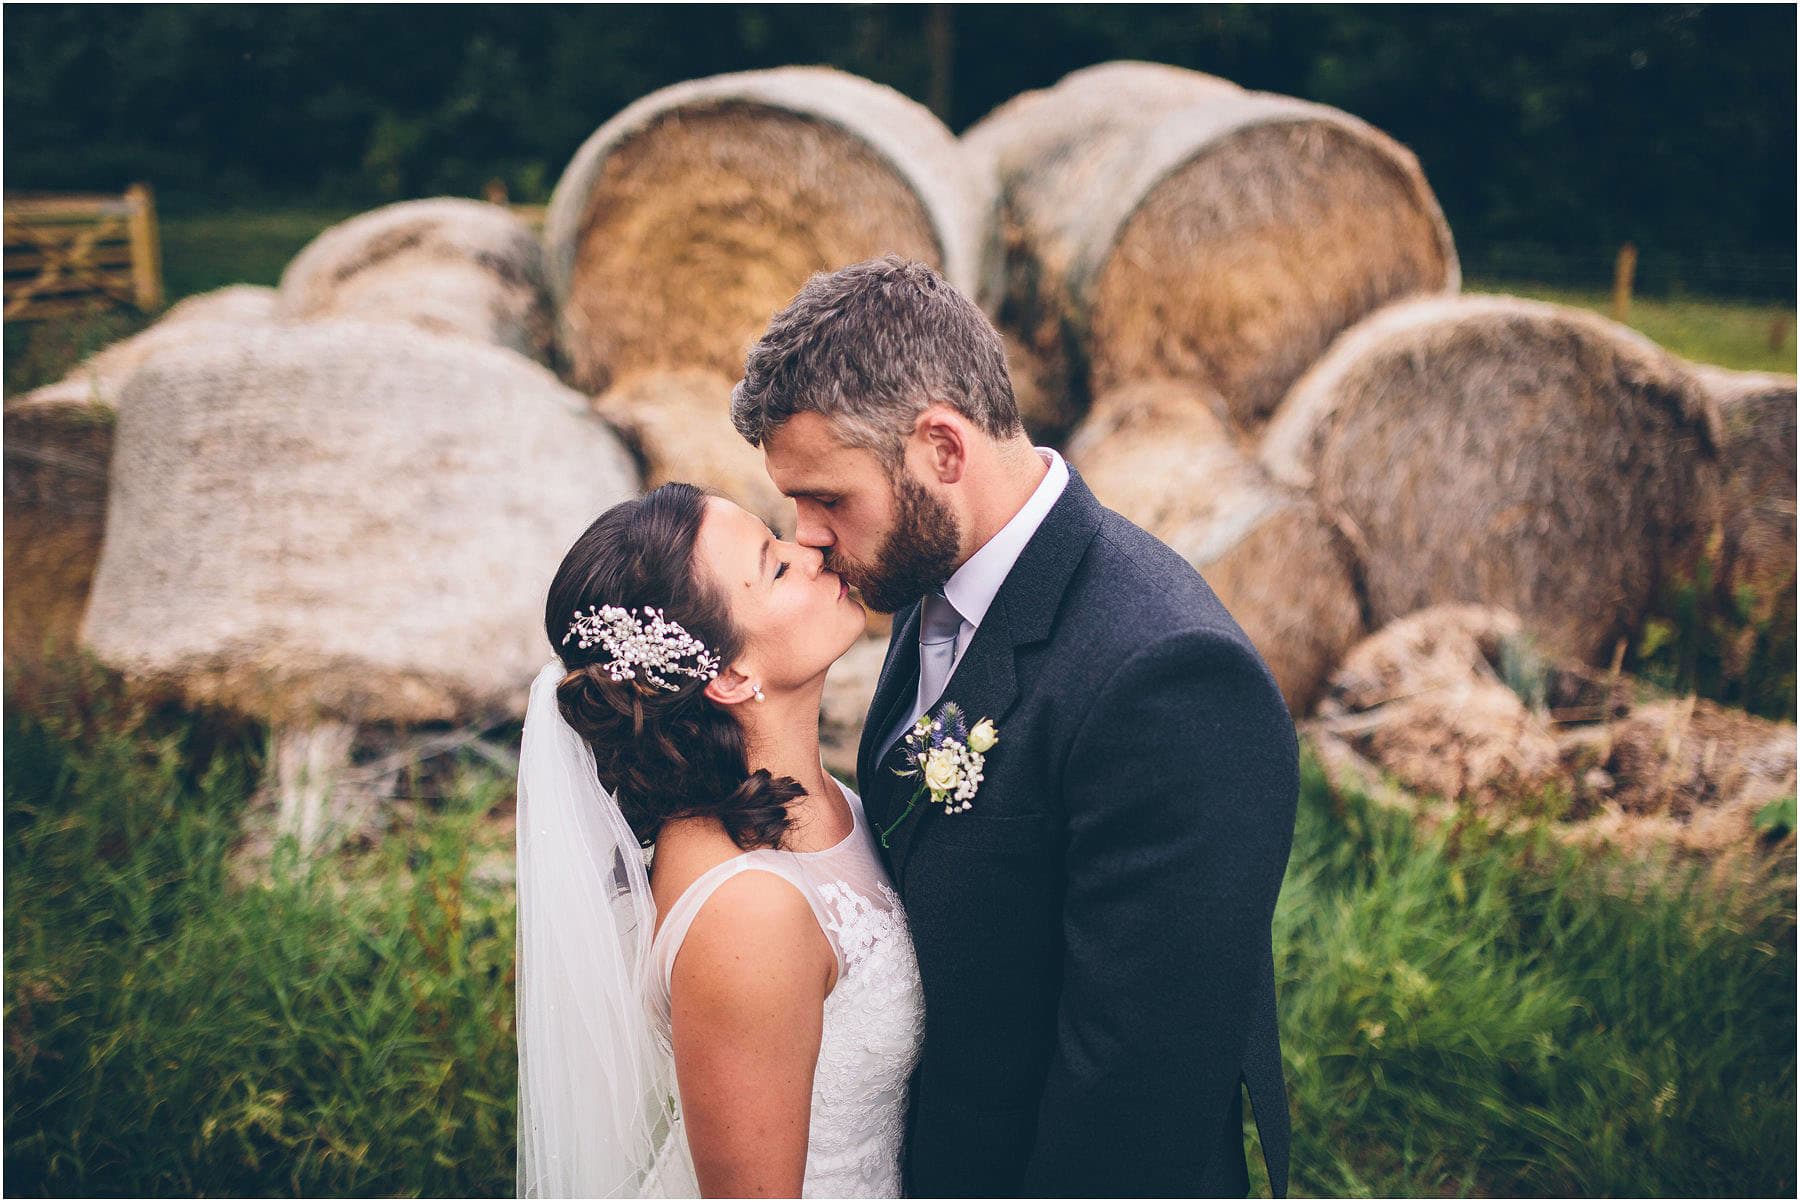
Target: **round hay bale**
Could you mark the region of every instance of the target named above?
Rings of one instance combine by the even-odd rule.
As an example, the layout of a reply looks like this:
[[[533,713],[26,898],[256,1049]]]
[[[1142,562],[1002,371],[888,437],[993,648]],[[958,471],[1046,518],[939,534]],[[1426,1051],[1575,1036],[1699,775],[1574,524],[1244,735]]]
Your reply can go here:
[[[1440,606],[1394,621],[1354,646],[1330,678],[1317,729],[1341,739],[1409,790],[1439,798],[1472,801],[1487,809],[1540,792],[1556,778],[1559,768],[1556,744],[1546,723],[1494,669],[1505,648],[1522,637],[1518,618],[1502,610],[1476,606]]]
[[[1653,849],[1668,849],[1712,859],[1757,847],[1763,838],[1755,823],[1757,812],[1774,800],[1794,794],[1796,783],[1796,727],[1790,723],[1769,721],[1695,697],[1664,699],[1638,706],[1624,719],[1603,725],[1572,728],[1561,736],[1564,760],[1588,769],[1576,775],[1577,798],[1595,812],[1572,831],[1571,837],[1586,844],[1609,843],[1641,857]]]
[[[194,702],[215,703],[280,724],[446,721],[503,708],[520,712],[531,675],[549,654],[541,627],[543,598],[560,556],[600,510],[638,492],[637,471],[616,436],[548,372],[502,349],[398,327],[336,321],[245,331],[237,340],[158,357],[131,380],[117,422],[105,540],[80,636],[102,661],[141,681],[166,683]]]
[[[97,405],[115,407],[123,385],[141,364],[168,347],[230,337],[238,328],[275,322],[276,290],[265,286],[233,285],[184,299],[167,310],[155,323],[139,333],[110,344],[85,359],[63,379],[7,401],[9,410],[16,406]]]
[[[506,347],[546,364],[553,359],[554,329],[541,245],[530,227],[506,209],[484,202],[458,198],[432,198],[389,205],[354,217],[321,233],[290,262],[280,281],[280,314],[291,321],[332,317],[403,322],[435,333],[457,335]]]
[[[1720,423],[1716,405],[1680,361],[1629,329],[1584,311],[1498,295],[1408,301],[1372,316],[1344,335],[1293,389],[1264,432],[1259,457],[1275,481],[1309,492],[1355,552],[1365,611],[1372,626],[1441,602],[1486,603],[1511,609],[1559,656],[1609,663],[1618,641],[1635,635],[1669,565],[1704,529],[1703,502],[1713,485]]]
[[[1515,614],[1488,606],[1438,606],[1400,618],[1356,646],[1331,678],[1328,694],[1303,729],[1333,779],[1356,787],[1381,803],[1410,810],[1427,826],[1456,818],[1471,804],[1501,829],[1518,830],[1548,816],[1551,835],[1566,845],[1621,850],[1628,861],[1665,868],[1703,860],[1718,881],[1759,878],[1785,858],[1791,876],[1793,839],[1757,830],[1756,813],[1795,789],[1796,736],[1793,724],[1767,721],[1693,697],[1669,698],[1619,673],[1602,677],[1541,654]]]
[[[1272,483],[1218,416],[1225,404],[1216,395],[1184,382],[1151,381],[1118,389],[1100,398],[1068,444],[1066,455],[1101,501],[1167,543],[1200,572],[1270,665],[1292,713],[1307,713],[1327,673],[1365,629],[1342,549],[1308,497]]]
[[[169,308],[159,320],[161,325],[198,320],[205,320],[251,324],[277,321],[278,294],[276,288],[259,285],[237,284],[188,297]]]
[[[103,533],[114,410],[125,381],[152,357],[181,347],[230,340],[245,327],[272,321],[274,289],[235,285],[183,300],[146,330],[105,347],[81,363],[62,380],[7,400],[4,410],[5,566],[7,585],[4,646],[9,655],[53,656],[74,642]]]
[[[729,418],[730,378],[702,368],[639,373],[626,379],[594,401],[595,410],[612,424],[636,453],[644,469],[646,489],[672,481],[687,481],[722,493],[790,538],[796,521],[793,503],[776,489],[765,470],[763,456],[737,433]]]
[[[39,404],[6,408],[4,420],[4,569],[5,573],[4,654],[50,660],[72,646],[86,600],[103,533],[113,424],[113,411],[100,405]]]
[[[1335,715],[1373,711],[1389,703],[1463,685],[1475,680],[1498,682],[1497,666],[1508,648],[1526,637],[1518,617],[1505,609],[1476,605],[1444,605],[1422,610],[1393,621],[1358,643],[1344,655],[1331,675],[1328,701],[1320,712]]]
[[[748,347],[811,274],[890,252],[931,263],[961,290],[978,295],[981,254],[993,221],[993,196],[967,167],[952,136],[928,110],[891,89],[839,71],[809,67],[743,72],[682,83],[641,98],[604,124],[579,149],[556,187],[546,219],[545,246],[573,380],[595,394],[627,375],[662,367],[703,367],[737,379]]]
[[[1353,745],[1412,790],[1432,797],[1463,800],[1484,808],[1502,806],[1541,791],[1557,778],[1559,767],[1556,743],[1546,728],[1507,686],[1489,681],[1469,681],[1425,696],[1394,701],[1383,715],[1384,720],[1352,739]]]
[[[1720,584],[1729,598],[1747,589],[1751,597],[1748,616],[1752,625],[1770,625],[1791,630],[1795,624],[1796,560],[1796,376],[1770,373],[1738,372],[1697,364],[1694,371],[1719,404],[1723,430],[1719,515],[1723,538]]]
[[[1204,383],[1226,399],[1235,423],[1254,430],[1333,337],[1372,309],[1409,294],[1456,291],[1461,273],[1448,225],[1412,153],[1374,128],[1338,110],[1164,66],[1125,62],[1079,70],[1048,90],[1023,94],[997,109],[962,136],[971,157],[994,173],[1000,188],[1005,291],[999,317],[1037,367],[1020,373],[1050,381],[1027,424],[1046,438],[1074,424],[1089,399],[1137,378],[1168,377]]]
[[[828,671],[821,709],[821,748],[827,770],[843,779],[853,779],[857,770],[857,752],[868,708],[872,701],[887,648],[887,636],[867,636],[852,646]]]

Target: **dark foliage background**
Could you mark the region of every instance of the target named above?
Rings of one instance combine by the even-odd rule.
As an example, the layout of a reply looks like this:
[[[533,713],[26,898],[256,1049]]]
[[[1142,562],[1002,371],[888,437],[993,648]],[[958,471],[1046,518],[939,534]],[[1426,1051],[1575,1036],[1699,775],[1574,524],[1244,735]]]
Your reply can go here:
[[[112,189],[138,177],[156,184],[165,211],[287,204],[359,206],[436,193],[478,194],[487,179],[504,178],[515,200],[543,200],[580,141],[631,99],[674,81],[718,72],[795,63],[831,63],[930,102],[958,132],[1009,97],[1088,64],[1115,58],[1153,58],[1342,107],[1387,130],[1417,151],[1455,229],[1469,273],[1589,281],[1626,239],[1641,247],[1640,289],[1786,297],[1794,287],[1796,18],[1794,6],[690,5],[487,5],[457,6],[9,6],[4,13],[6,170],[9,189]]]

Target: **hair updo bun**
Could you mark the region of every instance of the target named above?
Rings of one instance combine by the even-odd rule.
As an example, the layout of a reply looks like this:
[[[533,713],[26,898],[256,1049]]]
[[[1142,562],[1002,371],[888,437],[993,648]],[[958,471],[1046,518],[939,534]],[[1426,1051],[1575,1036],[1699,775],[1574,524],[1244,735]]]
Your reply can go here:
[[[545,631],[568,672],[556,689],[562,716],[592,749],[600,782],[612,793],[641,844],[653,842],[665,821],[699,814],[718,818],[739,848],[777,847],[788,826],[787,805],[805,792],[794,778],[749,771],[742,729],[727,711],[704,696],[707,679],[663,672],[673,690],[650,682],[640,670],[635,678],[614,681],[605,666],[609,654],[602,643],[580,649],[575,638],[565,640],[576,614],[594,606],[660,610],[727,664],[741,651],[742,638],[731,625],[726,604],[695,570],[694,551],[705,506],[705,494],[690,484],[672,483],[605,511],[567,553],[548,592]]]

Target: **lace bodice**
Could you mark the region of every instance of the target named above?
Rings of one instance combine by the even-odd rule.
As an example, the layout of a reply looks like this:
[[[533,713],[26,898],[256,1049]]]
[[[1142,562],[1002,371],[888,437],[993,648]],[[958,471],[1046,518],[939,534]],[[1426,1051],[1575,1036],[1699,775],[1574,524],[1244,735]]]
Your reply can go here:
[[[840,783],[852,813],[853,829],[837,846],[810,854],[761,849],[736,856],[697,878],[672,905],[653,942],[654,980],[648,1000],[657,1037],[667,1046],[670,1032],[670,984],[675,957],[694,919],[720,885],[743,871],[767,871],[789,882],[805,896],[838,959],[837,981],[824,1002],[821,1043],[814,1076],[803,1197],[898,1197],[907,1084],[922,1041],[924,1013],[919,974],[902,906],[879,860],[858,796]],[[698,1191],[676,1100],[673,1123],[645,1192],[655,1196],[696,1196]]]

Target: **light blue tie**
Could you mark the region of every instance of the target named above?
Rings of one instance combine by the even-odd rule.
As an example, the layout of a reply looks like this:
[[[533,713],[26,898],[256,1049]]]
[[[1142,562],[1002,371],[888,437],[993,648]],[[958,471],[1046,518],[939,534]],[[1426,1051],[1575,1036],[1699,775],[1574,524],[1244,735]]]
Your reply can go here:
[[[910,716],[889,732],[882,745],[884,755],[915,721],[936,702],[946,686],[956,655],[958,638],[963,622],[962,616],[941,592],[925,596],[921,607],[920,630],[920,670],[918,688]]]
[[[942,593],[932,593],[925,598],[922,607],[920,633],[920,680],[914,716],[927,712],[939,699],[947,683],[956,655],[958,638],[964,618]]]

